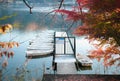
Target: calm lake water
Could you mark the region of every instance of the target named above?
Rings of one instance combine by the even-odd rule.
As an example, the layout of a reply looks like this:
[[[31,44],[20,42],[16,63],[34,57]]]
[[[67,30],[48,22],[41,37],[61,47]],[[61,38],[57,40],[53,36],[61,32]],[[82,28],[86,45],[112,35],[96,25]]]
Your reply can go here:
[[[22,66],[26,63],[26,55],[25,51],[27,50],[27,46],[29,45],[29,41],[27,40],[34,38],[34,37],[39,31],[40,30],[48,29],[55,30],[63,30],[67,29],[70,25],[70,22],[67,21],[66,24],[64,22],[62,18],[62,16],[58,15],[53,18],[53,14],[46,15],[49,9],[47,6],[43,8],[41,7],[35,7],[37,8],[33,10],[33,14],[31,14],[29,13],[29,9],[25,7],[24,8],[8,7],[1,5],[0,6],[0,25],[6,24],[7,23],[14,24],[15,27],[11,33],[4,34],[0,35],[0,41],[8,41],[12,39],[14,39],[11,41],[16,41],[20,43],[20,45],[21,46],[10,49],[13,50],[15,54],[13,57],[8,59],[8,65],[4,70],[1,65],[2,65],[3,60],[4,62],[5,57],[2,57],[0,60],[1,66],[0,64],[0,79],[4,80],[2,81],[7,81],[8,79],[12,81],[12,80],[16,80],[20,77],[22,79],[28,79],[25,81],[29,81],[32,79],[37,78],[41,78],[44,70],[43,66],[44,68],[45,66],[45,72],[48,73],[53,73],[52,69],[51,71],[52,65],[52,56],[40,58],[33,59],[29,60],[29,61],[26,67]],[[78,74],[120,74],[119,67],[116,66],[116,65],[106,68],[103,66],[102,61],[98,62],[95,58],[93,61],[93,64],[91,68],[83,68],[82,70],[78,71]],[[85,40],[84,37],[76,37],[76,52],[82,54],[86,54],[90,53],[88,52],[89,50],[95,48],[91,45],[90,45],[86,38]],[[71,31],[79,24],[81,23],[79,22],[80,23],[75,23],[69,32],[72,35]],[[3,17],[4,17],[7,16],[6,20],[5,18],[1,19]],[[12,17],[7,17],[10,16]],[[21,76],[23,75],[24,77]],[[49,68],[51,69],[48,69]]]

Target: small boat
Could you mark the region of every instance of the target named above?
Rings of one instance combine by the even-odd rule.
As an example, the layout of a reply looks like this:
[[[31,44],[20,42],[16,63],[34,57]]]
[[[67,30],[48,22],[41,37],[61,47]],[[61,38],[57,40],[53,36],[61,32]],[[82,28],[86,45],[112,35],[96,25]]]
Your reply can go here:
[[[38,49],[43,48],[53,48],[53,46],[30,46],[26,47],[29,49],[30,48],[40,48]]]
[[[32,47],[27,47],[27,50],[54,50],[54,48],[48,47],[44,48]]]
[[[82,66],[90,66],[94,63],[93,62],[91,59],[84,55],[78,54],[77,57],[78,64],[79,62],[81,65]]]
[[[55,44],[51,43],[46,43],[42,42],[44,43],[36,42],[38,43],[33,43],[29,46],[53,46]]]
[[[26,54],[27,57],[31,57],[32,55],[32,57],[37,56],[43,56],[51,54],[53,51],[54,50],[28,50],[27,49]]]

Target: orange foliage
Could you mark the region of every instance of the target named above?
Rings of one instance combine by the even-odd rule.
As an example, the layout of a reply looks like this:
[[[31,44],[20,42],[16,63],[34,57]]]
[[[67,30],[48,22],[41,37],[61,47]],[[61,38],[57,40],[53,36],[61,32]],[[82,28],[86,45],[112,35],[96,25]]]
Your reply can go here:
[[[99,61],[102,57],[104,61],[104,65],[109,66],[107,65],[112,65],[117,62],[116,61],[120,60],[120,59],[118,59],[120,57],[120,55],[119,55],[117,59],[115,58],[114,57],[118,54],[120,54],[120,50],[119,45],[120,47],[120,0],[76,0],[77,4],[74,8],[70,10],[60,9],[56,10],[56,12],[62,13],[66,15],[67,15],[67,19],[70,20],[77,21],[81,20],[83,24],[81,27],[81,25],[77,27],[73,33],[76,35],[80,36],[84,35],[88,35],[88,39],[90,40],[92,39],[97,40],[95,39],[99,40],[100,43],[98,44],[96,44],[96,50],[92,50],[90,55],[88,56],[90,57],[97,58]],[[103,47],[106,43],[110,45],[110,46],[105,48]],[[86,12],[84,12],[84,8],[85,9],[89,10]],[[112,38],[112,40],[109,39]]]
[[[0,27],[0,33],[4,34],[8,32],[8,31],[12,29],[12,25],[10,24],[6,24]]]
[[[10,50],[10,49],[14,47],[18,47],[19,45],[19,43],[14,41],[10,41],[12,42],[0,42],[0,58],[5,60],[3,61],[2,66],[4,69],[8,64],[8,60],[7,59],[14,56],[14,52]],[[12,29],[12,25],[10,24],[7,24],[0,26],[0,34],[4,34],[8,32]],[[4,56],[4,57],[3,58],[3,56]]]
[[[119,48],[114,46],[109,46],[111,47],[108,47],[104,49],[101,47],[98,48],[98,49],[90,51],[91,52],[89,56],[90,57],[98,59],[100,61],[101,58],[103,58],[103,61],[105,62],[103,62],[105,66],[109,66],[113,65],[118,61],[120,61],[120,54],[119,56],[120,52],[120,49]],[[118,65],[119,65],[119,64],[118,63]]]
[[[86,35],[91,32],[88,31],[88,29],[91,30],[89,29],[91,28],[87,28],[89,27],[84,24],[83,26],[80,26],[76,28],[73,32],[73,34],[78,35],[76,36]]]
[[[0,46],[3,48],[13,48],[14,46],[18,47],[19,45],[19,43],[17,42],[12,41],[14,42],[0,42]]]

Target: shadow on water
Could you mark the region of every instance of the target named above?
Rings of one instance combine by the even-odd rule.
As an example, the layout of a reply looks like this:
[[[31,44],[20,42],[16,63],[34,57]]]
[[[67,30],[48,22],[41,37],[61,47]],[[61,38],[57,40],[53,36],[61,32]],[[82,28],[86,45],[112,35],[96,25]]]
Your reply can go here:
[[[83,66],[79,63],[75,62],[77,63],[75,63],[77,71],[83,71],[88,70],[92,70],[92,66]]]

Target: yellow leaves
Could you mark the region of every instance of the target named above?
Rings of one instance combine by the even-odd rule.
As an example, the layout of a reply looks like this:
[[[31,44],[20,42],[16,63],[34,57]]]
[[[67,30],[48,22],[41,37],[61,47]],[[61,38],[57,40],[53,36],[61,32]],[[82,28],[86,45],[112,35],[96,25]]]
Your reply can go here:
[[[4,16],[0,18],[0,20],[5,20],[11,17],[9,16]]]
[[[0,18],[0,20],[5,20],[12,17],[18,15],[15,13],[13,14],[8,16],[4,16]]]
[[[8,29],[12,29],[12,25],[11,24],[7,24],[4,26]]]
[[[16,46],[17,48],[19,45],[19,43],[17,42],[0,42],[0,46],[3,48],[12,48]]]
[[[109,21],[107,22],[104,23],[106,24],[111,24],[111,22]]]
[[[21,23],[16,21],[13,23],[13,27],[18,28],[19,28],[21,24],[19,24]]]
[[[3,34],[4,34],[10,31],[11,29],[12,31],[12,27],[13,28],[11,24],[6,24],[0,27],[0,33]]]
[[[5,34],[4,30],[1,28],[0,29],[0,33]]]

